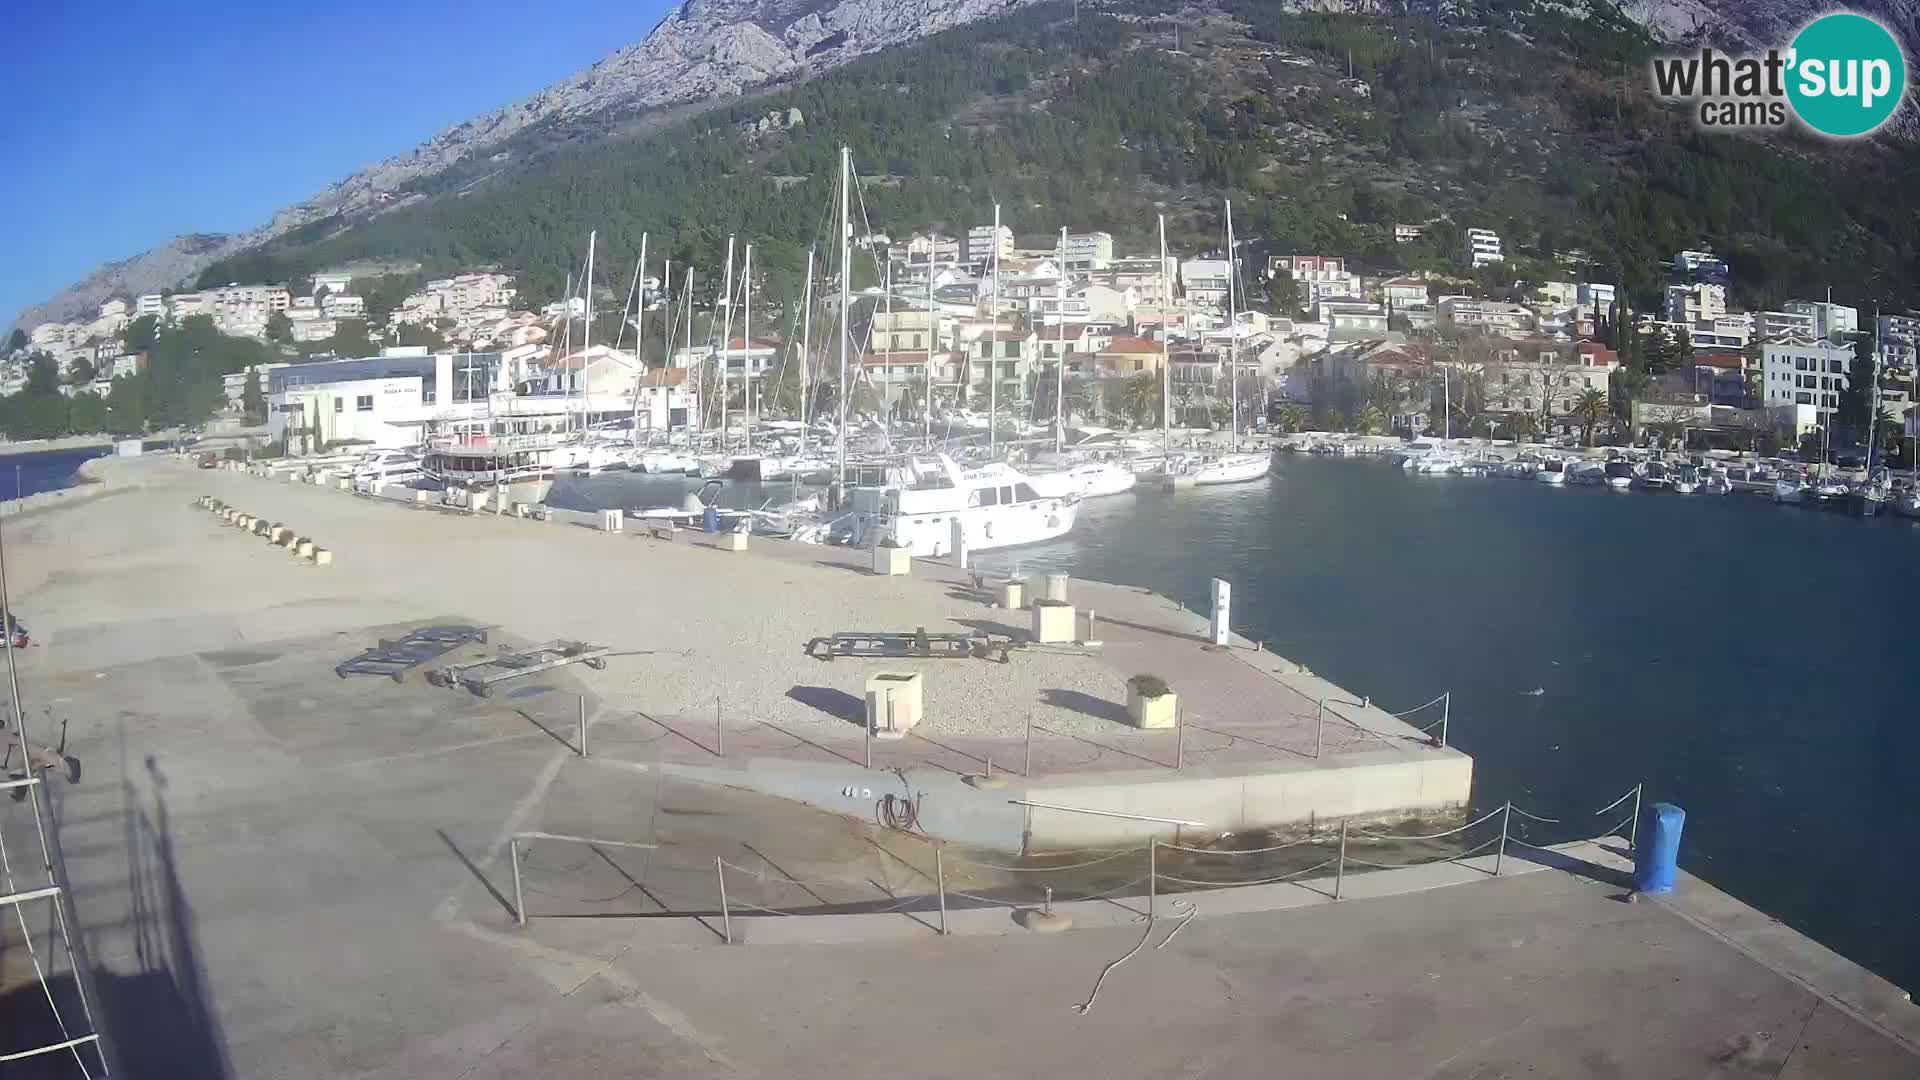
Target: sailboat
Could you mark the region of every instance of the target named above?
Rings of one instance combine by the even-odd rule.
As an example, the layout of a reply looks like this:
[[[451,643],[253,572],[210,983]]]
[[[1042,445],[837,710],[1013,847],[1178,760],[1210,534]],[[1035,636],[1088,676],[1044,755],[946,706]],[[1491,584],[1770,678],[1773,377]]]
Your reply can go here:
[[[1196,485],[1203,486],[1247,482],[1268,476],[1271,466],[1271,456],[1266,453],[1244,453],[1240,451],[1239,436],[1238,386],[1239,382],[1238,343],[1239,338],[1236,304],[1237,267],[1231,205],[1229,200],[1225,205],[1228,276],[1229,323],[1228,372],[1232,401],[1231,450],[1224,454],[1210,455],[1188,464],[1187,470]]]

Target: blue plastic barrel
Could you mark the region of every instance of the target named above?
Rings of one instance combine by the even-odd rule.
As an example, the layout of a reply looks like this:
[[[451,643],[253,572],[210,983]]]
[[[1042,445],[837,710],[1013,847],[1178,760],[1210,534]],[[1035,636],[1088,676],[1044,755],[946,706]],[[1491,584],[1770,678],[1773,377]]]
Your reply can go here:
[[[702,520],[704,533],[717,533],[719,529],[719,522],[717,510],[714,506],[709,505],[704,508]]]
[[[1685,821],[1684,809],[1669,803],[1655,803],[1647,807],[1639,824],[1633,881],[1635,891],[1652,895],[1664,895],[1674,891],[1677,872],[1677,859]]]

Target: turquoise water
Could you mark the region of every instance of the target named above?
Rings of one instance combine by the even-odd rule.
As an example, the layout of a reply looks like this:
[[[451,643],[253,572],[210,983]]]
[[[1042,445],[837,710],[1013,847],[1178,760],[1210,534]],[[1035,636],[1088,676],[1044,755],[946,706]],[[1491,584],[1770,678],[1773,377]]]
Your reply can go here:
[[[1596,833],[1618,818],[1590,815],[1635,784],[1688,810],[1684,866],[1909,989],[1920,989],[1920,926],[1911,916],[1919,890],[1920,754],[1920,528],[1904,520],[1857,520],[1746,496],[1652,495],[1509,480],[1408,476],[1377,461],[1283,457],[1267,482],[1090,501],[1067,540],[982,556],[981,566],[1055,571],[1149,587],[1204,611],[1212,576],[1233,582],[1235,629],[1391,709],[1409,708],[1452,690],[1451,741],[1476,758],[1475,803],[1488,808],[1508,800],[1566,824],[1528,827],[1538,842]],[[556,486],[558,505],[676,503],[687,482],[610,475]],[[729,505],[757,505],[766,495],[754,485],[729,485]]]

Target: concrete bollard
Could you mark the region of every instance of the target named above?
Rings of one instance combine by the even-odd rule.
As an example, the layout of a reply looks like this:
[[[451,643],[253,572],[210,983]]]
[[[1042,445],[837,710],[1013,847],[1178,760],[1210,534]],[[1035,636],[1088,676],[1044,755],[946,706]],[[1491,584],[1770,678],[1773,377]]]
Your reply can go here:
[[[294,536],[293,530],[281,524],[274,524],[269,535],[270,542],[278,546],[285,546]]]
[[[513,504],[513,515],[517,518],[524,519],[528,519],[534,516],[532,512],[532,505],[523,502]]]
[[[333,554],[330,550],[316,547],[309,556],[310,560],[314,565],[321,566],[330,565],[333,559]]]
[[[720,550],[732,552],[743,552],[748,550],[748,540],[749,534],[742,532],[723,532],[715,535],[715,546]]]
[[[431,492],[424,490],[417,490],[414,495],[414,501],[416,505],[429,505],[431,501]]]
[[[291,550],[297,558],[305,558],[311,555],[316,546],[314,542],[306,538],[297,538]]]
[[[1068,587],[1069,575],[1062,573],[1046,573],[1043,578],[1045,600],[1063,603],[1068,602]]]
[[[1229,645],[1231,633],[1230,628],[1231,584],[1223,579],[1214,578],[1211,584],[1212,611],[1210,620],[1209,635],[1212,644],[1223,647]]]
[[[341,477],[336,482],[337,489],[343,491],[352,491],[352,481],[350,477]]]
[[[623,531],[624,513],[621,509],[615,508],[602,511],[601,529],[608,533],[619,533]]]

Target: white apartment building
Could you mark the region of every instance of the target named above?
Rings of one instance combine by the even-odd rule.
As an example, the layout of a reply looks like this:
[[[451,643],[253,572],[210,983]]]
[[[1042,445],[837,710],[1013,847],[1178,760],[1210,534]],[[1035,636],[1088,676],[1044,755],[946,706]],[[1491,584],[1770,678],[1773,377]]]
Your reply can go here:
[[[953,264],[962,260],[962,245],[959,239],[934,233],[925,234],[915,233],[909,240],[906,246],[909,263]]]
[[[1723,285],[1701,282],[1700,283],[1667,285],[1665,292],[1664,313],[1667,321],[1688,324],[1713,320],[1727,314],[1726,289]]]
[[[351,283],[353,274],[345,272],[327,272],[313,274],[312,281],[312,290],[316,294],[323,288],[330,292],[342,292],[347,290]]]
[[[1616,287],[1612,284],[1588,282],[1580,285],[1576,298],[1577,305],[1589,307],[1598,312],[1604,313],[1615,303]]]
[[[169,320],[177,322],[193,315],[213,315],[213,304],[208,294],[199,292],[177,293],[167,298],[167,315]]]
[[[1325,297],[1356,296],[1361,292],[1358,274],[1348,272],[1345,258],[1325,256],[1290,255],[1269,257],[1268,274],[1270,279],[1282,272],[1288,273],[1299,286],[1303,304],[1310,305]]]
[[[1440,298],[1437,306],[1440,316],[1460,327],[1505,333],[1530,331],[1534,325],[1535,314],[1523,305],[1467,297],[1450,296]]]
[[[1729,274],[1729,268],[1724,260],[1710,252],[1702,251],[1683,250],[1675,254],[1674,269],[1686,277],[1724,280]]]
[[[1839,393],[1846,388],[1853,359],[1853,350],[1822,340],[1786,340],[1764,342],[1762,348],[1762,401],[1768,407],[1798,405],[1813,406],[1819,425],[1827,425],[1839,403]]]
[[[1786,303],[1783,308],[1787,313],[1812,317],[1814,335],[1837,343],[1847,335],[1859,331],[1859,313],[1857,308],[1826,302],[1794,300]]]
[[[1225,260],[1207,259],[1196,259],[1180,262],[1180,278],[1187,299],[1197,306],[1226,307],[1229,297],[1229,286],[1232,270],[1230,263]]]
[[[1501,239],[1495,231],[1479,228],[1468,228],[1466,232],[1466,256],[1471,266],[1475,268],[1504,261]]]
[[[129,306],[126,301],[118,299],[110,299],[99,306],[97,313],[99,319],[124,318],[128,316]]]
[[[365,303],[362,297],[346,293],[330,293],[321,300],[321,308],[325,316],[330,319],[353,318],[363,318],[365,314]]]
[[[1070,233],[1065,237],[1064,252],[1066,267],[1069,271],[1084,272],[1102,267],[1110,263],[1113,258],[1113,239],[1110,233],[1099,231],[1079,234]]]
[[[1816,332],[1813,314],[1803,312],[1769,311],[1754,313],[1754,334],[1763,341],[1793,337],[1817,338],[1823,336]]]
[[[993,225],[974,226],[969,230],[965,256],[967,261],[977,264],[984,264],[991,260],[1002,260],[1012,257],[1014,250],[1014,236],[1010,226],[1000,225],[997,233]]]
[[[1421,225],[1398,223],[1393,226],[1395,243],[1407,243],[1419,240],[1424,235],[1425,227]]]
[[[151,316],[158,318],[165,317],[167,312],[166,297],[159,293],[139,295],[136,300],[134,309],[136,317]]]

